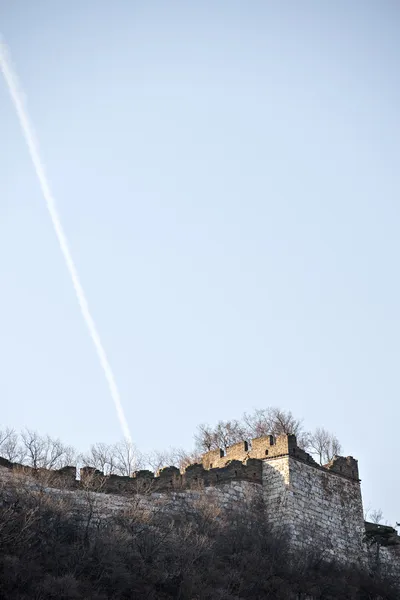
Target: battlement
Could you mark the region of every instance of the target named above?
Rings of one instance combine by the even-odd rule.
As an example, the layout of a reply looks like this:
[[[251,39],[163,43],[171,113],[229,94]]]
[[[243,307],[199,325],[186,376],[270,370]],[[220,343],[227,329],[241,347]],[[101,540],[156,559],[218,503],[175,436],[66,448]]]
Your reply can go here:
[[[76,466],[68,466],[58,470],[35,469],[0,458],[0,467],[43,480],[50,487],[61,487],[69,489],[78,489],[89,483],[104,493],[126,495],[150,489],[154,491],[163,491],[183,489],[196,486],[205,487],[213,486],[236,480],[262,484],[262,463],[286,456],[320,470],[331,472],[346,478],[358,481],[358,462],[352,457],[336,457],[325,466],[321,466],[315,462],[313,458],[298,446],[295,435],[282,435],[276,437],[269,435],[237,443],[224,450],[220,449],[212,450],[203,455],[200,463],[190,465],[182,472],[175,466],[166,466],[156,475],[150,470],[139,470],[131,476],[108,475],[88,465],[80,469],[80,480],[76,479]]]
[[[202,464],[190,464],[183,473],[175,466],[168,466],[160,470],[157,476],[150,470],[142,470],[135,472],[132,476],[108,475],[92,467],[86,466],[80,469],[80,480],[76,478],[77,470],[75,466],[70,466],[57,470],[35,469],[0,458],[0,466],[9,471],[35,480],[39,480],[48,487],[72,490],[81,489],[88,487],[107,494],[126,495],[148,491],[155,492],[161,492],[176,491],[182,489],[214,486],[234,481],[248,481],[258,484],[262,484],[262,461],[254,459],[248,459],[244,462],[234,460],[222,467],[213,469],[205,469]]]
[[[270,435],[262,437],[256,438],[252,440],[239,442],[229,447],[225,450],[219,448],[205,453],[202,457],[202,464],[207,469],[224,467],[230,460],[238,460],[243,462],[249,458],[262,460],[280,456],[289,455],[297,446],[296,437],[293,435],[284,435],[276,437]]]
[[[358,463],[353,457],[336,457],[327,464],[322,466],[317,463],[310,454],[298,447],[295,435],[283,435],[275,437],[271,434],[248,441],[239,442],[229,447],[225,450],[218,448],[205,453],[202,457],[202,463],[205,469],[223,468],[233,460],[244,462],[250,459],[255,459],[266,461],[280,457],[289,456],[295,459],[306,463],[316,468],[330,471],[355,480],[359,480]]]
[[[104,476],[103,473],[89,467],[85,467],[80,470],[80,480],[83,484],[89,479],[93,481],[98,480],[101,484],[102,491],[115,494],[140,491],[145,488],[154,491],[161,491],[176,490],[194,487],[207,487],[229,482],[233,480],[249,481],[260,484],[262,483],[262,464],[261,460],[247,459],[245,462],[234,460],[219,468],[205,469],[203,465],[199,463],[189,465],[183,473],[175,466],[168,466],[160,470],[157,476],[151,471],[143,470],[134,473],[132,477],[123,477],[115,475]]]
[[[352,479],[359,479],[358,461],[351,456],[346,457],[336,456],[328,463],[323,467],[333,472],[343,475]]]
[[[0,456],[0,468],[2,467],[23,476],[32,477],[45,481],[49,486],[56,487],[60,486],[64,488],[73,489],[77,487],[78,483],[76,477],[76,466],[66,466],[57,470],[50,470],[42,468],[37,469],[18,463],[12,462]]]

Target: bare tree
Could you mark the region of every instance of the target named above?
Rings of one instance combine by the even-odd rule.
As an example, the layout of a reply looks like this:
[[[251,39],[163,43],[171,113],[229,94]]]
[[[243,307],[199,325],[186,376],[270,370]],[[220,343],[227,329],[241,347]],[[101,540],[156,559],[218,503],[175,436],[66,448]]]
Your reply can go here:
[[[45,439],[36,432],[26,429],[28,430],[23,431],[21,435],[23,448],[24,448],[24,456],[23,460],[28,463],[28,465],[36,469],[42,467],[45,460],[45,452],[46,444]]]
[[[75,461],[75,450],[70,446],[66,446],[58,439],[51,438],[50,436],[41,436],[35,431],[27,429],[21,433],[22,447],[22,460],[34,469],[42,468],[53,469],[59,469],[65,466],[72,465]]]
[[[230,421],[218,421],[216,428],[216,434],[218,445],[218,447],[225,449],[232,445],[245,439],[246,434],[244,426],[241,422],[236,420]]]
[[[290,411],[285,411],[281,409],[272,407],[262,409],[257,409],[250,414],[246,413],[242,416],[246,429],[247,437],[252,438],[273,434],[271,435],[293,434],[299,436],[304,433],[302,421],[295,418]]]
[[[153,471],[157,474],[159,470],[165,467],[170,466],[175,466],[181,469],[191,463],[189,462],[185,464],[185,458],[187,456],[184,450],[175,448],[171,448],[168,450],[155,450],[150,453],[146,455],[145,460],[146,465]]]
[[[58,439],[51,438],[50,436],[46,436],[45,459],[45,467],[49,469],[59,469],[65,466],[70,466],[76,463],[76,453],[72,446],[68,446],[64,444]]]
[[[143,458],[134,445],[127,440],[124,440],[116,444],[111,444],[97,443],[92,445],[89,452],[80,456],[79,459],[83,465],[93,467],[101,472],[105,475],[111,475],[115,474],[125,476],[132,476],[135,471],[143,467],[144,462]]]
[[[134,472],[141,468],[144,463],[143,457],[139,453],[135,446],[132,443],[125,439],[125,440],[112,446],[110,450],[112,455],[114,456],[115,471],[120,475],[127,476],[132,476]]]
[[[370,521],[375,524],[380,524],[383,519],[383,511],[380,509],[375,509],[370,512]]]
[[[150,469],[156,473],[162,468],[169,465],[170,459],[168,452],[166,451],[153,450],[153,451],[149,453],[145,456],[145,460],[146,464]]]
[[[13,433],[14,435],[15,431],[14,430],[8,427],[4,430],[0,429],[0,449],[2,446]]]
[[[10,428],[6,428],[5,430],[0,430],[0,456],[12,462],[16,461],[21,459],[21,448],[19,444],[19,439],[18,435],[14,430]]]
[[[206,452],[211,450],[217,448],[217,443],[215,434],[214,430],[210,426],[205,424],[199,425],[195,434],[195,443],[197,448],[202,452]]]
[[[302,420],[295,417],[291,412],[274,407],[269,407],[262,409],[257,409],[250,413],[244,413],[242,420],[220,421],[213,427],[203,424],[198,427],[195,436],[196,448],[200,453],[219,448],[225,448],[240,441],[270,435],[277,436],[281,435],[292,434],[296,436],[298,446],[306,451],[310,451],[319,455],[322,462],[328,462],[333,455],[340,453],[340,444],[336,437],[322,429],[317,430],[313,435],[304,429]]]
[[[317,457],[321,465],[325,464],[341,453],[341,444],[335,435],[322,428],[318,428],[310,435],[309,442],[309,452]]]
[[[102,522],[100,509],[101,505],[101,499],[99,498],[99,494],[103,489],[106,477],[93,473],[86,474],[84,478],[81,478],[81,485],[79,493],[80,496],[83,501],[83,509],[79,514],[84,534],[84,546],[89,547],[90,532],[100,528]]]
[[[170,452],[171,465],[175,466],[182,471],[187,467],[192,464],[196,463],[201,462],[201,455],[196,451],[189,453],[181,448],[172,448]]]
[[[181,448],[170,448],[169,450],[163,451],[154,451],[143,457],[143,461],[150,469],[156,473],[165,466],[174,466],[178,468],[182,471],[188,466],[201,461],[201,455],[196,451],[189,453]]]
[[[251,413],[244,413],[242,420],[220,421],[213,427],[203,424],[198,427],[195,437],[196,448],[200,453],[219,448],[226,448],[233,444],[246,439],[250,439],[272,434],[276,436],[284,434],[292,434],[296,435],[299,446],[305,449],[308,449],[308,439],[309,435],[304,429],[301,420],[295,418],[291,412],[272,407],[262,409],[257,409]]]
[[[207,425],[200,425],[195,436],[196,449],[201,452],[205,452],[211,450],[219,448],[225,448],[246,438],[246,430],[244,424],[237,420],[232,420],[230,421],[219,421],[213,429]]]
[[[92,467],[100,471],[105,475],[115,474],[117,469],[115,451],[115,446],[102,443],[96,443],[91,446],[89,452],[80,456],[80,462],[86,466]]]

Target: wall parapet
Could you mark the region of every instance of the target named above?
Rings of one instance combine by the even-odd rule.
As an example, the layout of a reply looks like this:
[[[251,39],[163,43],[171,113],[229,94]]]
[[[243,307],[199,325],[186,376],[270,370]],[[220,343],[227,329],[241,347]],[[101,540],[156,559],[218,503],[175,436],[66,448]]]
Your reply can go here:
[[[122,495],[140,493],[147,491],[158,492],[175,491],[181,489],[215,486],[235,481],[249,481],[253,483],[262,484],[262,461],[255,459],[249,459],[244,462],[233,460],[221,468],[205,469],[201,463],[189,465],[182,474],[176,466],[168,466],[160,470],[157,476],[150,470],[139,470],[131,476],[106,475],[101,471],[89,466],[85,466],[80,469],[80,480],[76,476],[77,470],[75,466],[70,466],[57,470],[37,469],[12,462],[0,457],[0,466],[19,475],[23,475],[42,482],[47,486],[55,488],[75,489],[90,488],[103,493]]]
[[[65,487],[72,490],[78,486],[78,482],[76,476],[77,471],[76,466],[66,466],[62,468],[53,470],[52,469],[34,468],[20,463],[12,462],[0,456],[0,467],[2,467],[23,476],[32,477],[43,481],[51,487]]]
[[[239,442],[225,449],[217,448],[205,453],[202,457],[202,463],[205,469],[223,468],[233,460],[238,460],[243,462],[249,459],[257,459],[265,461],[285,456],[289,456],[295,459],[308,464],[313,467],[334,473],[354,480],[359,481],[358,462],[352,457],[342,457],[336,456],[327,465],[321,465],[316,462],[313,457],[297,445],[296,435],[288,435],[276,436],[271,435],[263,436],[252,440]]]
[[[175,466],[166,466],[156,475],[150,470],[139,470],[131,476],[108,475],[88,465],[80,469],[80,480],[76,479],[76,466],[67,466],[58,470],[35,469],[0,457],[0,466],[18,473],[46,480],[46,484],[52,487],[65,487],[69,489],[76,489],[90,483],[104,493],[123,494],[135,493],[150,488],[154,491],[166,491],[198,486],[205,487],[241,480],[262,484],[262,466],[263,462],[287,456],[318,469],[358,481],[358,463],[353,457],[336,457],[326,465],[321,466],[307,453],[298,446],[295,435],[282,435],[276,437],[269,435],[247,441],[239,442],[223,450],[218,448],[203,454],[200,463],[190,465],[182,472]]]
[[[237,481],[249,481],[260,484],[262,483],[262,461],[248,458],[247,462],[233,461],[221,468],[207,469],[200,463],[189,465],[182,473],[177,467],[169,466],[160,470],[157,477],[150,471],[138,471],[131,477],[124,477],[116,475],[105,475],[101,472],[87,467],[80,469],[80,479],[83,485],[88,480],[101,482],[101,491],[114,494],[141,491],[148,488],[152,491],[170,491],[194,487],[207,487]]]

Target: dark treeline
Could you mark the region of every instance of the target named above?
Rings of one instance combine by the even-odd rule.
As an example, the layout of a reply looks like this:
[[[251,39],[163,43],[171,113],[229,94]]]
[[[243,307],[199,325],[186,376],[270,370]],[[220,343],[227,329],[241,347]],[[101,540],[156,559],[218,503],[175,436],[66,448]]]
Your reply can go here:
[[[45,481],[37,480],[34,486],[15,473],[8,472],[0,482],[0,598],[26,600],[70,599],[225,600],[257,599],[292,600],[296,598],[367,600],[394,600],[399,597],[387,581],[352,569],[348,570],[323,562],[323,552],[306,555],[290,556],[284,536],[273,535],[265,519],[261,498],[255,496],[237,506],[222,510],[209,493],[198,489],[196,503],[189,505],[182,504],[177,512],[169,508],[166,500],[135,497],[127,500],[123,510],[113,510],[88,482],[86,488],[74,493],[49,491]]]

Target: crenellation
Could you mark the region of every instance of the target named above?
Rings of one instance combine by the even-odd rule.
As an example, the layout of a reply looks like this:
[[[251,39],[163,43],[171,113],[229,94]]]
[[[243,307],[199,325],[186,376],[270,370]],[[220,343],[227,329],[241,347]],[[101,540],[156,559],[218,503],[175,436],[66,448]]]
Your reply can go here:
[[[321,466],[314,460],[312,456],[299,447],[295,435],[285,435],[277,436],[267,435],[252,440],[239,442],[229,447],[225,450],[218,448],[205,453],[202,457],[202,464],[206,469],[215,468],[222,468],[232,460],[240,460],[243,462],[250,458],[255,458],[261,460],[265,460],[283,456],[291,455],[298,460],[306,462],[318,468],[333,470],[347,476],[357,479],[358,475],[357,461],[348,456],[347,460],[342,457],[335,457],[336,462],[332,461],[327,466]],[[350,467],[349,460],[354,461]],[[340,458],[342,462],[337,462]]]
[[[143,470],[145,469],[137,471],[134,474],[135,479],[151,480],[155,478],[154,472],[153,472],[149,470]]]
[[[226,460],[243,460],[243,457],[248,455],[248,441],[241,441],[231,446],[226,449],[226,454],[225,456]]]
[[[331,471],[353,479],[359,479],[358,462],[357,460],[350,456],[346,457],[335,456],[331,461],[323,466],[327,469]]]

